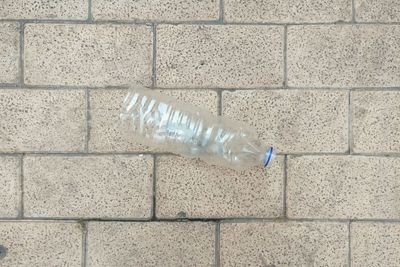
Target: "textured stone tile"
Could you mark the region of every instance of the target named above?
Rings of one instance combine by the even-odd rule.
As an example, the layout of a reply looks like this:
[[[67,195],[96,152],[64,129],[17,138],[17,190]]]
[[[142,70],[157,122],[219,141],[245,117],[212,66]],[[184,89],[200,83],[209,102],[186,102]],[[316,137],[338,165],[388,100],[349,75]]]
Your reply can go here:
[[[353,156],[303,156],[301,157],[289,157],[287,175],[287,197],[288,217],[313,218],[370,219],[400,219],[399,203],[400,187],[400,158]]]
[[[60,1],[38,0],[2,0],[0,7],[0,18],[3,19],[86,19],[88,15],[88,5],[87,0],[66,0]]]
[[[139,1],[113,0],[92,0],[93,19],[98,20],[122,20],[145,21],[172,21],[217,20],[219,16],[219,1],[215,0],[206,0],[202,1],[192,0],[161,0]]]
[[[282,189],[283,185],[283,157],[277,157],[268,169],[263,169],[262,167],[243,172],[236,172],[232,170],[213,166],[196,159],[189,159],[173,156],[159,156],[157,160],[156,188],[157,204],[156,216],[160,218],[171,218],[178,217],[201,218],[245,217],[278,217],[282,215],[283,203]]]
[[[395,267],[400,266],[400,224],[396,223],[352,223],[351,228],[351,250],[352,252],[351,259],[353,267],[377,266],[388,267]]]
[[[400,26],[396,25],[316,25],[312,26],[289,26],[288,31],[288,50],[287,54],[288,70],[288,85],[293,86],[328,86],[353,87],[372,86],[398,86],[400,82],[400,36]]]
[[[150,218],[152,199],[152,185],[153,161],[152,156],[29,156],[24,159],[24,184],[25,192],[24,197],[25,217],[73,217],[120,218]]]
[[[167,267],[184,266],[214,266],[215,225],[210,223],[174,222],[127,223],[115,222],[90,222],[88,228],[88,266],[106,266],[110,267],[129,266],[163,266]]]
[[[25,29],[25,83],[32,85],[106,86],[119,85],[127,85],[135,83],[151,85],[152,55],[152,35],[150,26],[140,25],[93,25],[75,24],[71,25],[53,24],[26,24]]]
[[[397,0],[355,0],[356,20],[362,22],[400,22],[400,2]]]
[[[187,25],[164,25],[157,28],[157,85],[161,87],[215,87],[236,88],[243,87],[248,88],[266,86],[280,86],[283,82],[283,27],[271,26],[215,25],[211,26]]]
[[[280,223],[268,222],[249,222],[245,223],[221,223],[221,266],[320,266],[348,266],[348,232],[347,225],[343,223],[323,223],[305,222],[301,223],[295,222]]]
[[[0,221],[0,243],[6,250],[6,254],[4,258],[0,259],[0,265],[6,267],[12,267],[16,266],[21,267],[62,266],[81,267],[82,254],[82,231],[78,223],[61,222],[19,221]]]
[[[286,90],[272,90],[262,91],[240,90],[233,92],[223,92],[223,114],[234,119],[244,122],[256,128],[259,138],[267,144],[274,146],[279,153],[333,152],[345,152],[348,148],[348,93],[343,91],[328,91]]]
[[[351,21],[351,1],[347,0],[325,0],[319,1],[305,0],[294,0],[290,1],[284,0],[265,0],[261,1],[257,0],[225,0],[224,3],[225,20],[229,22],[234,22],[287,23],[302,23],[347,21]]]
[[[129,129],[123,124],[119,124],[119,116],[124,98],[129,90],[112,90],[92,90],[90,94],[91,114],[90,127],[91,125],[89,148],[90,151],[104,152],[111,151],[129,152],[136,151],[152,151],[149,147],[134,142]],[[164,94],[174,97],[180,101],[198,106],[217,114],[217,104],[218,106],[217,94],[215,91],[207,90],[159,90]]]
[[[18,83],[19,63],[19,25],[16,23],[4,23],[0,22],[0,83]]]
[[[85,114],[86,114],[85,92],[82,90],[44,90],[32,89],[28,90],[18,89],[2,89],[0,92],[0,119],[1,123],[0,132],[0,152],[42,151],[57,151],[74,152],[83,150],[86,132]]]
[[[19,209],[20,205],[20,200],[21,192],[19,158],[17,157],[10,157],[0,157],[0,217],[4,218],[7,217],[16,217],[20,213]]]
[[[398,153],[400,152],[400,92],[392,91],[386,91],[380,92],[376,91],[364,92],[352,92],[352,116],[353,148],[354,152],[363,153],[389,153],[393,152]]]

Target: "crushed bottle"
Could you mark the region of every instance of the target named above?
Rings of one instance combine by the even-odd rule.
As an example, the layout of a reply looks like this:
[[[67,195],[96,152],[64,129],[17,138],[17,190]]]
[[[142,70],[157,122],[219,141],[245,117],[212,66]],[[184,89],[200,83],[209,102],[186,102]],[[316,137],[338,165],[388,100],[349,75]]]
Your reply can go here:
[[[122,123],[126,123],[134,141],[154,148],[192,158],[199,158],[211,164],[228,167],[240,171],[262,164],[266,168],[274,157],[274,149],[270,146],[265,146],[258,140],[256,132],[252,127],[221,116],[216,116],[205,110],[179,101],[163,94],[158,91],[140,87],[134,87],[125,98],[120,116]]]

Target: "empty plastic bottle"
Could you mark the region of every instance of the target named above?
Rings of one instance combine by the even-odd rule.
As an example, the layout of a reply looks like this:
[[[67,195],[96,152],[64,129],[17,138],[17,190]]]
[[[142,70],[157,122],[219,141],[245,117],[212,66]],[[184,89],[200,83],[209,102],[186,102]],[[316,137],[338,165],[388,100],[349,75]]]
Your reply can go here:
[[[265,167],[269,165],[275,152],[272,147],[263,145],[257,138],[256,131],[250,126],[220,116],[216,116],[207,111],[194,106],[179,102],[175,99],[157,91],[135,86],[125,98],[120,116],[124,124],[126,123],[134,141],[154,148],[188,157],[199,158],[211,164],[223,166],[238,170],[244,170],[261,164]]]

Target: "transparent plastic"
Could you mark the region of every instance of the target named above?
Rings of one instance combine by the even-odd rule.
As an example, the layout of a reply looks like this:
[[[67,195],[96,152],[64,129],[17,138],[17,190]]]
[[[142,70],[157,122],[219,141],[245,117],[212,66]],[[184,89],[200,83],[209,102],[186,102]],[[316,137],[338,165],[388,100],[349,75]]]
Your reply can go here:
[[[192,158],[199,158],[211,164],[228,167],[239,171],[248,169],[254,166],[261,165],[265,167],[269,165],[275,152],[272,147],[264,145],[258,140],[255,129],[247,125],[219,116],[214,115],[205,110],[176,100],[157,91],[135,86],[125,98],[120,116],[122,123],[126,123],[134,141],[154,148]]]

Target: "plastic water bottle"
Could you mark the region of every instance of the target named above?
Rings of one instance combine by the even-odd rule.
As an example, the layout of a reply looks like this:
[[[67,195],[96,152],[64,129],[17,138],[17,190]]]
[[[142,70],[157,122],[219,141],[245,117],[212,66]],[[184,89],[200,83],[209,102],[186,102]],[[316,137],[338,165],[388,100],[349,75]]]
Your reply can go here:
[[[207,111],[185,103],[179,102],[174,98],[164,95],[157,91],[135,86],[125,98],[120,116],[123,123],[128,123],[127,128],[131,131],[133,140],[139,143],[168,152],[194,158],[199,158],[211,164],[228,167],[237,170],[244,170],[261,164],[265,167],[269,165],[275,152],[272,147],[263,145],[257,138],[256,131],[250,126],[220,116],[216,116]]]

